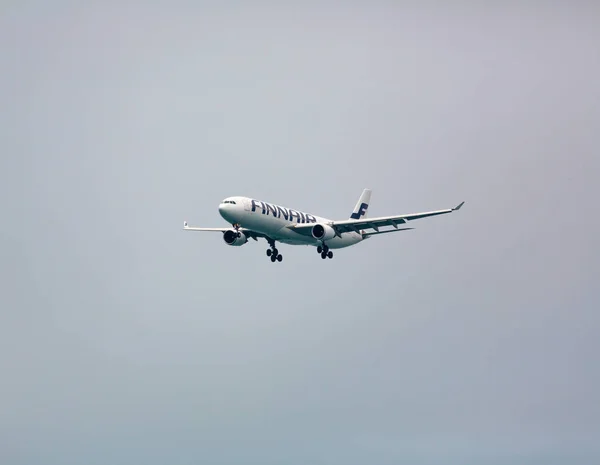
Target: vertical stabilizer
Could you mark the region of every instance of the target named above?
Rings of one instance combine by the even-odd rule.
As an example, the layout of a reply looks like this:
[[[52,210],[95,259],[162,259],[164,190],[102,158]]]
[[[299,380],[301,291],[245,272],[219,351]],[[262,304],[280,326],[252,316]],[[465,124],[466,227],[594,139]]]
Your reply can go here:
[[[364,189],[350,217],[352,219],[356,219],[356,220],[367,217],[367,210],[370,202],[371,194],[371,189]]]

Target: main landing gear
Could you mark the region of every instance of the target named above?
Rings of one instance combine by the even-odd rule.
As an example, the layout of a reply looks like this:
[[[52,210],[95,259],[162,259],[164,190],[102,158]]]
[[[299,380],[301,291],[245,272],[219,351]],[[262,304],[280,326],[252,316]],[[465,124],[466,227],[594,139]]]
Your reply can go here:
[[[325,244],[324,243],[322,247],[320,244],[317,248],[317,252],[320,254],[322,259],[326,259],[327,258],[332,259],[333,257],[333,252],[329,250],[329,247]]]
[[[275,261],[281,262],[283,258],[281,254],[279,254],[278,250],[275,246],[275,242],[271,240],[269,240],[270,248],[266,250],[266,255],[270,257],[272,263],[277,262]]]

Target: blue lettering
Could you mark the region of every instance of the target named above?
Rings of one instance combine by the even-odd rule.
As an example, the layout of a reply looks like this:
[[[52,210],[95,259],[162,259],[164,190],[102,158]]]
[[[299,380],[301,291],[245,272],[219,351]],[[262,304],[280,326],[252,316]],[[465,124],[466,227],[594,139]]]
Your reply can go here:
[[[270,212],[272,212],[274,217],[276,217],[277,219],[278,215],[277,208],[274,206],[267,203],[266,204],[266,215],[268,216]]]
[[[317,221],[313,215],[307,213],[301,212],[276,205],[253,199],[251,199],[251,211],[256,213],[257,209],[263,214],[268,216],[272,213],[273,217],[278,218],[284,218],[289,221],[299,223],[316,223]],[[361,210],[363,210],[363,206],[361,205]],[[366,208],[366,204],[362,204],[364,205]]]
[[[252,212],[255,212],[257,206],[260,206],[262,215],[263,214],[265,214],[265,204],[264,202],[252,199],[251,201],[252,207]]]
[[[288,211],[284,207],[276,206],[276,209],[277,207],[279,213],[278,217],[281,218],[282,216],[286,219],[284,220],[288,220]]]
[[[295,215],[297,219],[296,222],[299,222],[300,218],[300,217],[299,213],[294,210],[290,209],[289,212],[289,220],[293,222],[294,222],[294,217]]]
[[[359,219],[365,214],[368,207],[368,204],[364,203],[361,203],[358,212],[352,214],[350,218],[353,219]]]

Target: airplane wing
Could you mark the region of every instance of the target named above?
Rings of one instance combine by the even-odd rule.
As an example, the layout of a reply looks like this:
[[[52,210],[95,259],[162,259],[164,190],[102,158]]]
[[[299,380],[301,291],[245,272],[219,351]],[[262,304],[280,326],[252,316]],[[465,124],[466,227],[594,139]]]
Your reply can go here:
[[[187,222],[184,222],[184,226],[183,229],[189,231],[212,232],[219,232],[223,233],[233,228],[229,227],[217,228],[213,228],[193,227],[189,226]],[[259,238],[263,238],[267,239],[267,236],[261,233],[245,228],[239,228],[238,230],[243,233],[248,237],[253,238],[255,241]]]
[[[357,220],[352,219],[339,221],[334,221],[329,224],[335,231],[338,236],[345,232],[354,232],[361,233],[362,230],[371,229],[376,232],[370,232],[362,233],[367,236],[388,232],[407,230],[413,228],[398,228],[398,225],[405,224],[409,221],[434,216],[450,213],[458,210],[463,206],[464,202],[455,207],[450,209],[427,212],[372,218],[364,218]],[[296,224],[289,227],[302,234],[309,233],[314,224]],[[391,226],[395,229],[380,231],[379,227]]]

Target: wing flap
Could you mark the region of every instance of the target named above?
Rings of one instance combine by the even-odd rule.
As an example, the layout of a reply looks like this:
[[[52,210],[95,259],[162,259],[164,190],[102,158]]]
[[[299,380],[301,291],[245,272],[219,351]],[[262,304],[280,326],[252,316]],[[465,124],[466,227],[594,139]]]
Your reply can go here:
[[[388,233],[403,231],[413,230],[415,228],[400,228],[396,229],[391,229],[380,231],[367,233],[363,233],[362,236],[365,238],[376,235]]]

